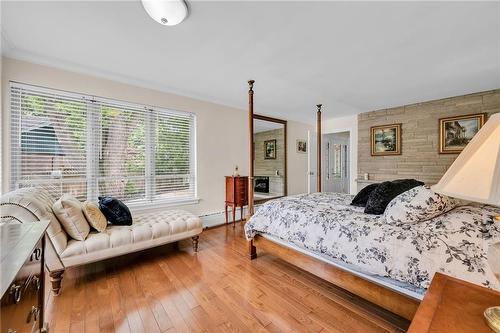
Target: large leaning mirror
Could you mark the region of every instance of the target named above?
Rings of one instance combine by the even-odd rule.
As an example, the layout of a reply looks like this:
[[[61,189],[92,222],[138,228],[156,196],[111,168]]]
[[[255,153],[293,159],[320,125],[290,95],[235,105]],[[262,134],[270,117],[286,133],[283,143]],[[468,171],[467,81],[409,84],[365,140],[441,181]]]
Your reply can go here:
[[[254,202],[259,203],[287,195],[286,158],[287,145],[286,136],[287,122],[284,120],[258,115],[254,115],[253,123],[254,169]]]

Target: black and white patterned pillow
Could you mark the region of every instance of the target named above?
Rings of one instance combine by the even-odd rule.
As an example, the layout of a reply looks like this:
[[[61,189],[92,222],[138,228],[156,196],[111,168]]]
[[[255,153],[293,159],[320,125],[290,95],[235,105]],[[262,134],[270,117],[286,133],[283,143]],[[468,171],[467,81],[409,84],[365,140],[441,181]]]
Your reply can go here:
[[[459,205],[459,201],[450,197],[441,195],[432,191],[428,186],[417,186],[399,195],[392,200],[387,207],[384,213],[386,221],[390,223],[394,223],[398,225],[410,223],[415,223],[431,219],[447,212]]]

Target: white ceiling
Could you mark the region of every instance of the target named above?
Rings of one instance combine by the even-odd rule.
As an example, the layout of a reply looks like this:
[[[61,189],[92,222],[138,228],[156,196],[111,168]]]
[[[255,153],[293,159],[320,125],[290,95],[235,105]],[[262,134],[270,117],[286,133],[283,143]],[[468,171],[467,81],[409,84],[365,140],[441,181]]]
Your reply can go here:
[[[491,89],[500,88],[500,2],[477,3],[427,2],[262,2],[225,2],[190,1],[190,17],[176,27],[164,27],[149,18],[138,1],[84,2],[68,1],[2,2],[2,18],[3,53],[8,56],[66,68],[246,109],[247,101],[247,79],[255,79],[256,113],[313,123],[316,111],[315,104],[323,102],[325,117],[343,116],[376,109]]]

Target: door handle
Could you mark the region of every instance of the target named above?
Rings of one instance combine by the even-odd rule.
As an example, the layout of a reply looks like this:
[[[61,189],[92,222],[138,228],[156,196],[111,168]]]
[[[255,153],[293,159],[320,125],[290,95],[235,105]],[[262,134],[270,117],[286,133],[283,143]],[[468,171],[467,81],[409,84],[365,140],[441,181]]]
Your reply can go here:
[[[34,306],[33,305],[28,315],[26,323],[30,323],[32,319],[36,322],[38,319],[38,317],[40,310],[38,307]]]
[[[21,294],[22,294],[21,290],[21,286],[16,284],[13,284],[10,289],[9,293],[12,294],[13,294],[15,304],[19,303],[21,299]]]
[[[33,276],[32,283],[35,287],[36,291],[39,291],[41,286],[40,280],[38,276],[34,275],[36,276]]]
[[[33,252],[30,258],[30,261],[39,261],[41,257],[41,250],[40,248],[36,248]]]

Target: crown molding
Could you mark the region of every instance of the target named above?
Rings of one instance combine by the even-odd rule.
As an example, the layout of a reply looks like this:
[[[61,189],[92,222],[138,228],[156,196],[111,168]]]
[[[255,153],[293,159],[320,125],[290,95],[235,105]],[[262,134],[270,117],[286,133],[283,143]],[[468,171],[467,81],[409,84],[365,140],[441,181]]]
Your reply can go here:
[[[171,94],[221,106],[232,108],[244,112],[245,110],[238,106],[218,100],[218,99],[173,88],[162,84],[138,79],[115,73],[73,63],[58,59],[48,57],[16,48],[9,47],[8,49],[3,50],[2,55],[4,57],[50,67],[75,73],[99,78],[133,86],[157,91],[159,92]]]
[[[235,109],[242,112],[247,111],[236,105],[222,101],[216,98],[188,92],[157,83],[142,80],[127,76],[82,65],[62,60],[44,56],[39,54],[19,49],[15,47],[10,43],[9,47],[1,52],[3,57],[9,58],[67,71],[83,75],[91,76],[107,80],[137,87],[180,96],[203,102]],[[282,118],[291,121],[307,125],[313,125],[314,121],[306,121],[300,117],[291,117],[283,112],[278,112],[271,114],[267,114],[263,112],[259,114]],[[2,33],[2,37],[6,37],[5,34]],[[8,43],[8,38],[5,39]]]

